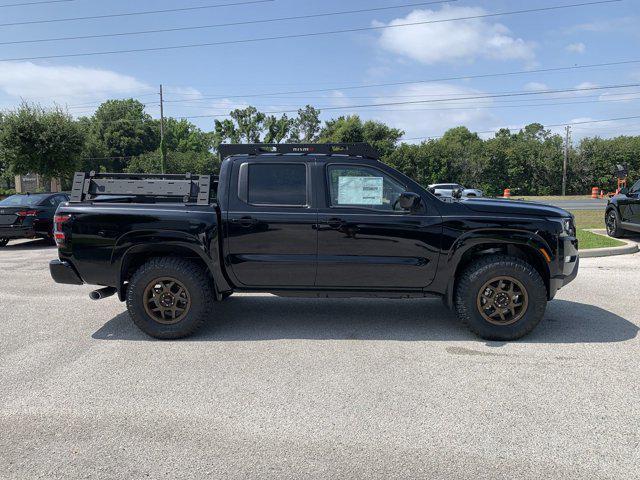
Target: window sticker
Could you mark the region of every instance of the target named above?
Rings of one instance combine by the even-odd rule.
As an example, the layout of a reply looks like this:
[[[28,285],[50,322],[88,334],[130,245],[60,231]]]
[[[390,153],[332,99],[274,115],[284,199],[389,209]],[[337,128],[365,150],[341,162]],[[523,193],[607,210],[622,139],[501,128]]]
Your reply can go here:
[[[340,176],[338,179],[338,205],[383,205],[383,177],[366,177]]]

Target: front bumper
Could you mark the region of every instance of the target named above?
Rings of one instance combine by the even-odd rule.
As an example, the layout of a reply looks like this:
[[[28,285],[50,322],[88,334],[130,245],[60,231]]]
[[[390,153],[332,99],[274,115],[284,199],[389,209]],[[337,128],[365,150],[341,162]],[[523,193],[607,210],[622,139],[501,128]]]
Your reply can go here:
[[[579,267],[579,261],[578,240],[574,237],[563,238],[560,243],[558,253],[558,266],[557,273],[550,278],[549,299],[553,298],[559,289],[566,285],[575,279],[578,273]]]
[[[57,283],[66,284],[81,285],[84,283],[72,265],[67,262],[59,260],[52,260],[49,265],[50,267],[50,273],[53,279]]]
[[[32,226],[25,226],[20,225],[16,226],[4,226],[0,227],[0,238],[16,239],[21,238],[34,238],[38,235]]]

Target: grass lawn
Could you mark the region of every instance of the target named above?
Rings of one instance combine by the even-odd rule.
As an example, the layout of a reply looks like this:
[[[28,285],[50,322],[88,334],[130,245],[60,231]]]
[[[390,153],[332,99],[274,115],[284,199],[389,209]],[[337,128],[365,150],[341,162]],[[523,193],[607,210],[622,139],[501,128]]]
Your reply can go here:
[[[575,216],[576,226],[579,229],[586,229],[605,228],[604,215],[605,213],[603,209],[598,210],[574,210],[570,212]]]
[[[577,195],[555,196],[521,196],[512,194],[512,199],[518,200],[522,199],[530,201],[537,201],[541,202],[550,201],[557,201],[568,200],[566,201],[575,200],[586,200],[591,199],[591,195]]]
[[[583,250],[596,248],[611,247],[622,246],[624,243],[615,239],[605,236],[597,234],[584,230],[577,230],[577,236],[579,243],[579,250]]]
[[[571,212],[575,217],[580,250],[595,248],[622,246],[624,243],[612,238],[586,231],[585,229],[605,228],[604,219],[604,210],[575,210]]]

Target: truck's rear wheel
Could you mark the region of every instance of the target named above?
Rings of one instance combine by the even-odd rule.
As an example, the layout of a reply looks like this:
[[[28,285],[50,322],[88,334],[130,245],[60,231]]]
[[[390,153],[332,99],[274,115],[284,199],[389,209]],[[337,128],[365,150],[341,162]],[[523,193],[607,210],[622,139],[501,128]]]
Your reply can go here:
[[[191,334],[205,321],[211,310],[213,296],[210,281],[204,269],[192,262],[180,258],[162,257],[153,259],[142,265],[134,274],[129,283],[126,301],[128,310],[134,323],[145,333],[156,338],[165,339],[180,338]]]
[[[543,318],[547,301],[547,291],[543,280],[534,267],[519,258],[502,255],[491,255],[480,258],[469,265],[462,273],[455,294],[455,308],[460,319],[473,332],[484,339],[495,340],[512,340],[520,338],[532,331]]]
[[[0,238],[0,248],[4,247],[8,244],[9,240],[8,238]]]

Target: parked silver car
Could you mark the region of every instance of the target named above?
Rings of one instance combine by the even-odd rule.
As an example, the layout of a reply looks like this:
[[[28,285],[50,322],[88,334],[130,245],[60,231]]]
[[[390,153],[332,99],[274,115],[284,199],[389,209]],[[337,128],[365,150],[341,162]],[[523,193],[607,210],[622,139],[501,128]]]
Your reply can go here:
[[[465,187],[459,184],[451,183],[443,183],[441,184],[434,184],[428,185],[428,190],[435,195],[439,197],[453,197],[453,191],[458,189],[462,190],[461,198],[466,198],[483,197],[483,191],[478,189],[465,188]]]

